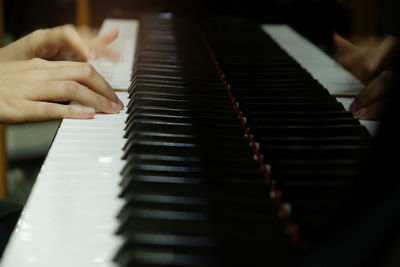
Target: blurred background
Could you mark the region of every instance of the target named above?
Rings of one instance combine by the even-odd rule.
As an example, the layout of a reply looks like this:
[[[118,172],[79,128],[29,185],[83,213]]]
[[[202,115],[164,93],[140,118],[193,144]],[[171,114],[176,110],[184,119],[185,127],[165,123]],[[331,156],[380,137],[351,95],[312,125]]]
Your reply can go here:
[[[332,42],[332,33],[336,31],[348,37],[391,34],[398,34],[398,13],[399,1],[391,0],[263,0],[111,0],[0,0],[0,30],[1,42],[5,45],[39,28],[46,28],[69,23],[96,27],[100,27],[104,18],[137,18],[143,13],[166,12],[172,12],[180,16],[236,15],[250,17],[257,20],[261,23],[285,23],[290,25],[322,49],[329,55],[333,57],[335,52]],[[33,123],[18,125],[9,125],[2,128],[0,136],[4,143],[0,148],[3,152],[1,168],[5,174],[6,179],[2,186],[6,189],[0,194],[22,203],[26,201],[33,184],[43,162],[59,125],[60,121]]]

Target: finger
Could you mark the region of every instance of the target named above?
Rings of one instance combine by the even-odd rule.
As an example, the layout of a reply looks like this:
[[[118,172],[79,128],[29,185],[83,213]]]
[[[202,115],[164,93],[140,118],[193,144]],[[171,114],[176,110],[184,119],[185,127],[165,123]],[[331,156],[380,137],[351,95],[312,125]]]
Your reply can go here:
[[[353,51],[356,47],[355,45],[348,40],[343,37],[337,33],[334,33],[333,37],[333,41],[335,45],[340,51],[344,52],[348,52]]]
[[[87,26],[76,26],[75,28],[78,33],[82,38],[86,40],[91,39],[93,39],[97,37],[98,35],[98,29]]]
[[[70,61],[52,61],[39,58],[36,58],[29,60],[29,64],[21,64],[26,68],[24,69],[29,69],[30,67],[46,69],[50,69],[58,67],[67,66],[75,66],[76,64],[76,62]]]
[[[111,59],[116,60],[119,58],[120,54],[116,51],[108,46],[108,44],[115,40],[117,38],[118,34],[119,33],[117,29],[114,29],[97,37],[90,42],[90,46],[98,53],[96,54],[101,54]]]
[[[22,114],[21,121],[40,121],[53,120],[65,118],[84,119],[90,119],[94,117],[95,113],[95,109],[91,107],[88,107],[70,104],[66,105],[61,104],[44,102],[26,101],[24,105],[25,114]]]
[[[342,55],[338,60],[341,66],[352,72],[354,71],[352,70],[356,65],[356,67],[360,67],[361,64],[359,64],[358,59],[359,56],[357,52],[353,52],[355,53],[351,53],[344,55]]]
[[[354,101],[350,106],[350,111],[354,112],[354,111],[380,101],[386,96],[393,83],[393,77],[394,73],[391,71],[383,71],[362,90],[356,97]]]
[[[101,95],[119,104],[122,109],[124,106],[117,96],[114,91],[105,79],[95,70],[93,66],[88,63],[73,62],[67,61],[48,61],[40,59],[34,59],[32,64],[37,67],[38,65],[41,69],[35,69],[35,76],[41,76],[46,77],[47,80],[53,81],[57,80],[66,81],[70,80],[80,82],[88,87],[92,90]]]
[[[43,75],[49,79],[47,80],[60,81],[66,81],[70,80],[78,82],[86,86],[95,92],[107,98],[113,102],[123,105],[117,96],[114,91],[104,78],[97,72],[93,66],[88,63],[84,63],[74,62],[74,64],[61,66],[50,69],[47,69]]]
[[[364,56],[361,52],[363,51],[359,51],[354,53],[350,54],[339,61],[340,64],[351,73],[360,81],[365,85],[369,84],[372,80],[376,77],[377,73],[371,73],[368,66],[368,56]]]
[[[381,119],[384,112],[383,112],[385,107],[387,103],[387,101],[383,100],[379,101],[372,104],[359,109],[355,112],[355,116],[357,116],[359,120],[360,119],[365,120],[376,120]]]
[[[93,39],[94,42],[98,42],[103,44],[106,45],[107,45],[113,41],[117,38],[119,33],[118,29],[113,29],[105,33],[100,35]]]
[[[75,81],[50,81],[44,83],[40,89],[36,88],[33,88],[34,92],[31,93],[35,96],[30,100],[41,101],[63,102],[70,101],[74,101],[88,107],[93,107],[97,110],[106,113],[118,113],[122,108],[119,103],[115,103],[91,90]]]
[[[369,83],[374,76],[370,72],[369,74],[368,68],[365,63],[363,59],[359,53],[355,51],[354,53],[348,54],[342,58],[338,59],[339,64],[351,73],[359,80],[365,85]]]
[[[95,43],[94,42],[91,46],[93,50],[93,52],[96,58],[98,58],[99,55],[103,55],[108,58],[114,60],[118,60],[120,56],[120,55],[118,52],[111,48],[101,44]]]
[[[375,55],[369,63],[369,67],[372,73],[373,72],[379,72],[385,69],[390,69],[394,67],[395,67],[395,63],[397,63],[398,55],[398,44],[399,46],[397,39],[394,37],[389,36],[384,39],[381,43],[376,50],[376,54]]]
[[[65,25],[60,28],[61,33],[62,37],[62,40],[66,43],[81,57],[85,60],[94,59],[93,53],[90,50],[90,49],[86,43],[80,36],[73,26],[69,25]]]

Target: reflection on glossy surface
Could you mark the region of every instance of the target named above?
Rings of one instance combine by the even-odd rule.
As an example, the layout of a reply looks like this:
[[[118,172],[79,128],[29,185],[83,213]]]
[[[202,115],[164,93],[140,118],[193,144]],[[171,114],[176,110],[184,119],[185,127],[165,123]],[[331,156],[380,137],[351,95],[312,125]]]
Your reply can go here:
[[[108,164],[112,163],[113,159],[113,157],[99,157],[98,160],[99,163],[104,164]]]

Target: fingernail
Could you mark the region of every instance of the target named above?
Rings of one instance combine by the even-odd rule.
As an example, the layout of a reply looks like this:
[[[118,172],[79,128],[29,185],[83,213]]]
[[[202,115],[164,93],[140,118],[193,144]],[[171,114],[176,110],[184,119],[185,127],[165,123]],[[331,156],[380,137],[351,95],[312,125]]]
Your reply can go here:
[[[123,109],[124,107],[124,106],[123,102],[119,99],[118,98],[118,102],[120,106],[120,109]]]
[[[86,114],[87,115],[89,116],[87,117],[93,117],[95,113],[95,109],[92,107],[82,107],[82,112]]]
[[[365,117],[365,116],[367,113],[367,108],[362,108],[356,111],[356,116],[360,118]]]
[[[120,104],[113,102],[111,102],[112,109],[118,113],[121,109],[120,106]]]

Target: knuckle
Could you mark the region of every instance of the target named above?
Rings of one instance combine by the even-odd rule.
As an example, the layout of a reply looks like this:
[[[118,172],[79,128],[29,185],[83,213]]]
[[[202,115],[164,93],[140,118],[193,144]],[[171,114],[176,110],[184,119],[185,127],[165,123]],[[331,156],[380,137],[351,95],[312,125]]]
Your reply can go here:
[[[34,65],[42,64],[46,61],[45,60],[41,58],[32,58],[34,59],[30,59],[31,63],[36,64]]]
[[[32,34],[29,35],[30,40],[35,40],[39,38],[45,34],[50,30],[48,29],[38,29],[34,31],[33,30]]]
[[[74,31],[74,26],[70,24],[66,24],[55,28],[56,31],[60,38],[65,41],[69,39],[71,35]]]
[[[59,107],[59,104],[48,103],[44,105],[43,105],[41,110],[41,114],[37,114],[40,121],[41,120],[48,120],[59,119],[64,117],[64,113],[62,108]]]
[[[39,29],[37,30],[36,30],[27,36],[28,44],[29,42],[30,56],[33,57],[40,57],[40,55],[38,55],[38,51],[35,50],[39,50],[42,45],[44,40],[47,40],[52,37],[52,30],[48,29]]]
[[[64,81],[63,87],[64,93],[67,95],[72,95],[70,96],[77,94],[79,89],[79,84],[77,82],[73,81],[66,81],[65,83]]]
[[[69,118],[74,117],[75,113],[75,109],[74,105],[65,105],[65,107],[64,111],[61,115],[61,117],[65,118]]]
[[[81,66],[81,73],[85,76],[86,76],[90,77],[94,75],[96,71],[95,70],[93,66],[91,64],[87,63],[82,63]]]
[[[102,111],[113,111],[114,109],[112,105],[112,101],[111,101],[104,97],[100,96],[99,95],[96,99],[96,103],[98,103],[98,105]]]
[[[61,30],[65,32],[69,32],[74,31],[75,28],[74,27],[72,24],[66,24],[62,26],[61,25]]]
[[[47,39],[50,34],[51,36],[52,30],[50,29],[40,29],[36,30],[28,35],[28,40],[30,44],[36,43],[40,43],[42,40]]]
[[[45,114],[49,116],[54,115],[55,111],[54,106],[50,104],[46,104],[48,105],[43,105],[42,111],[44,115]]]

